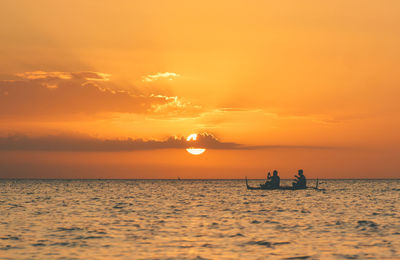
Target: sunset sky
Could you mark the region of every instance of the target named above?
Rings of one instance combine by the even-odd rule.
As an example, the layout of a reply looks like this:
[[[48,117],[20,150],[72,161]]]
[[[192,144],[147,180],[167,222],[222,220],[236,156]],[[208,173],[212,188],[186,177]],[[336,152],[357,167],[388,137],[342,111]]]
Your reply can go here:
[[[291,178],[301,167],[308,178],[400,178],[400,1],[345,0],[341,1],[207,1],[47,0],[18,0],[0,2],[0,178],[213,178],[264,178],[267,172],[277,169],[282,178]],[[201,133],[195,146],[208,148],[203,155],[191,155],[186,150],[186,137],[193,133]]]

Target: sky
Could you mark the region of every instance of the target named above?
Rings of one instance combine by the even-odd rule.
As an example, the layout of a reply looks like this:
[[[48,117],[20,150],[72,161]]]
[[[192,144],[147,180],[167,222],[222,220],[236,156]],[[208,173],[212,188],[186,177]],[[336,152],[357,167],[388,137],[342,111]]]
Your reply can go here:
[[[400,1],[350,1],[195,1],[59,0],[0,1],[0,178],[201,178],[264,178],[267,172],[277,169],[282,178],[292,178],[299,168],[310,178],[400,178],[400,136],[399,72],[400,64]],[[190,146],[207,149],[202,155],[191,155],[185,150]],[[199,139],[188,144],[185,137],[198,132]]]

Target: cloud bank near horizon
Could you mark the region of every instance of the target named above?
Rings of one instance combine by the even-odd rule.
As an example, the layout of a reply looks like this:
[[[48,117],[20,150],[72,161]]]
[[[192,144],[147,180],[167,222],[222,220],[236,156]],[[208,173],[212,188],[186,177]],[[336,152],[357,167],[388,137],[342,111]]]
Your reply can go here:
[[[285,148],[294,149],[329,149],[334,147],[320,146],[301,146],[279,145],[259,145],[253,146],[245,145],[233,142],[220,142],[214,135],[207,133],[203,133],[198,135],[197,139],[195,143],[187,142],[185,137],[181,137],[171,136],[164,140],[147,140],[139,138],[137,139],[101,139],[88,136],[58,135],[51,135],[34,137],[21,134],[16,134],[0,137],[0,151],[49,151],[94,152],[138,151],[168,149],[185,149],[189,147],[199,147],[214,150],[250,150],[273,149]]]

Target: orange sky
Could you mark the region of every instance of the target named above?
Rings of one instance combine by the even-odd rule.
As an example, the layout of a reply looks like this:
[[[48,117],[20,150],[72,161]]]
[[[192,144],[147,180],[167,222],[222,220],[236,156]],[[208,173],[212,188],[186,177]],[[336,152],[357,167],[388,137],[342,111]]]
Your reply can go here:
[[[189,178],[240,178],[244,176],[263,178],[266,170],[279,169],[283,178],[291,178],[297,168],[304,168],[306,176],[325,178],[399,178],[400,113],[399,94],[400,28],[399,1],[270,1],[103,1],[93,0],[83,1],[22,0],[0,2],[0,177],[93,178]],[[187,136],[192,133],[209,133],[214,146],[201,156],[190,155],[178,144],[170,145],[166,138]],[[122,141],[100,148],[93,148],[104,139]],[[140,147],[122,142],[129,138],[141,140]],[[77,138],[83,140],[80,146],[66,147]],[[92,148],[85,147],[86,141],[95,143]],[[148,140],[159,140],[159,146],[155,146]]]

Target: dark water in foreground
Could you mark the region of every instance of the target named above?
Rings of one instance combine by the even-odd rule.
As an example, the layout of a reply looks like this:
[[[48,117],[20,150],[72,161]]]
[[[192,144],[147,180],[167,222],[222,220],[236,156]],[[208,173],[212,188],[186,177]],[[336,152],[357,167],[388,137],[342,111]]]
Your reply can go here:
[[[192,181],[140,180],[0,180],[0,259],[30,258],[49,259],[65,258],[102,259],[120,258],[127,259],[178,259],[236,259],[240,258],[259,259],[389,259],[400,258],[400,180],[326,180],[319,186],[327,191],[306,190],[298,191],[247,191],[243,181],[231,180]],[[261,181],[250,181],[254,186]]]

